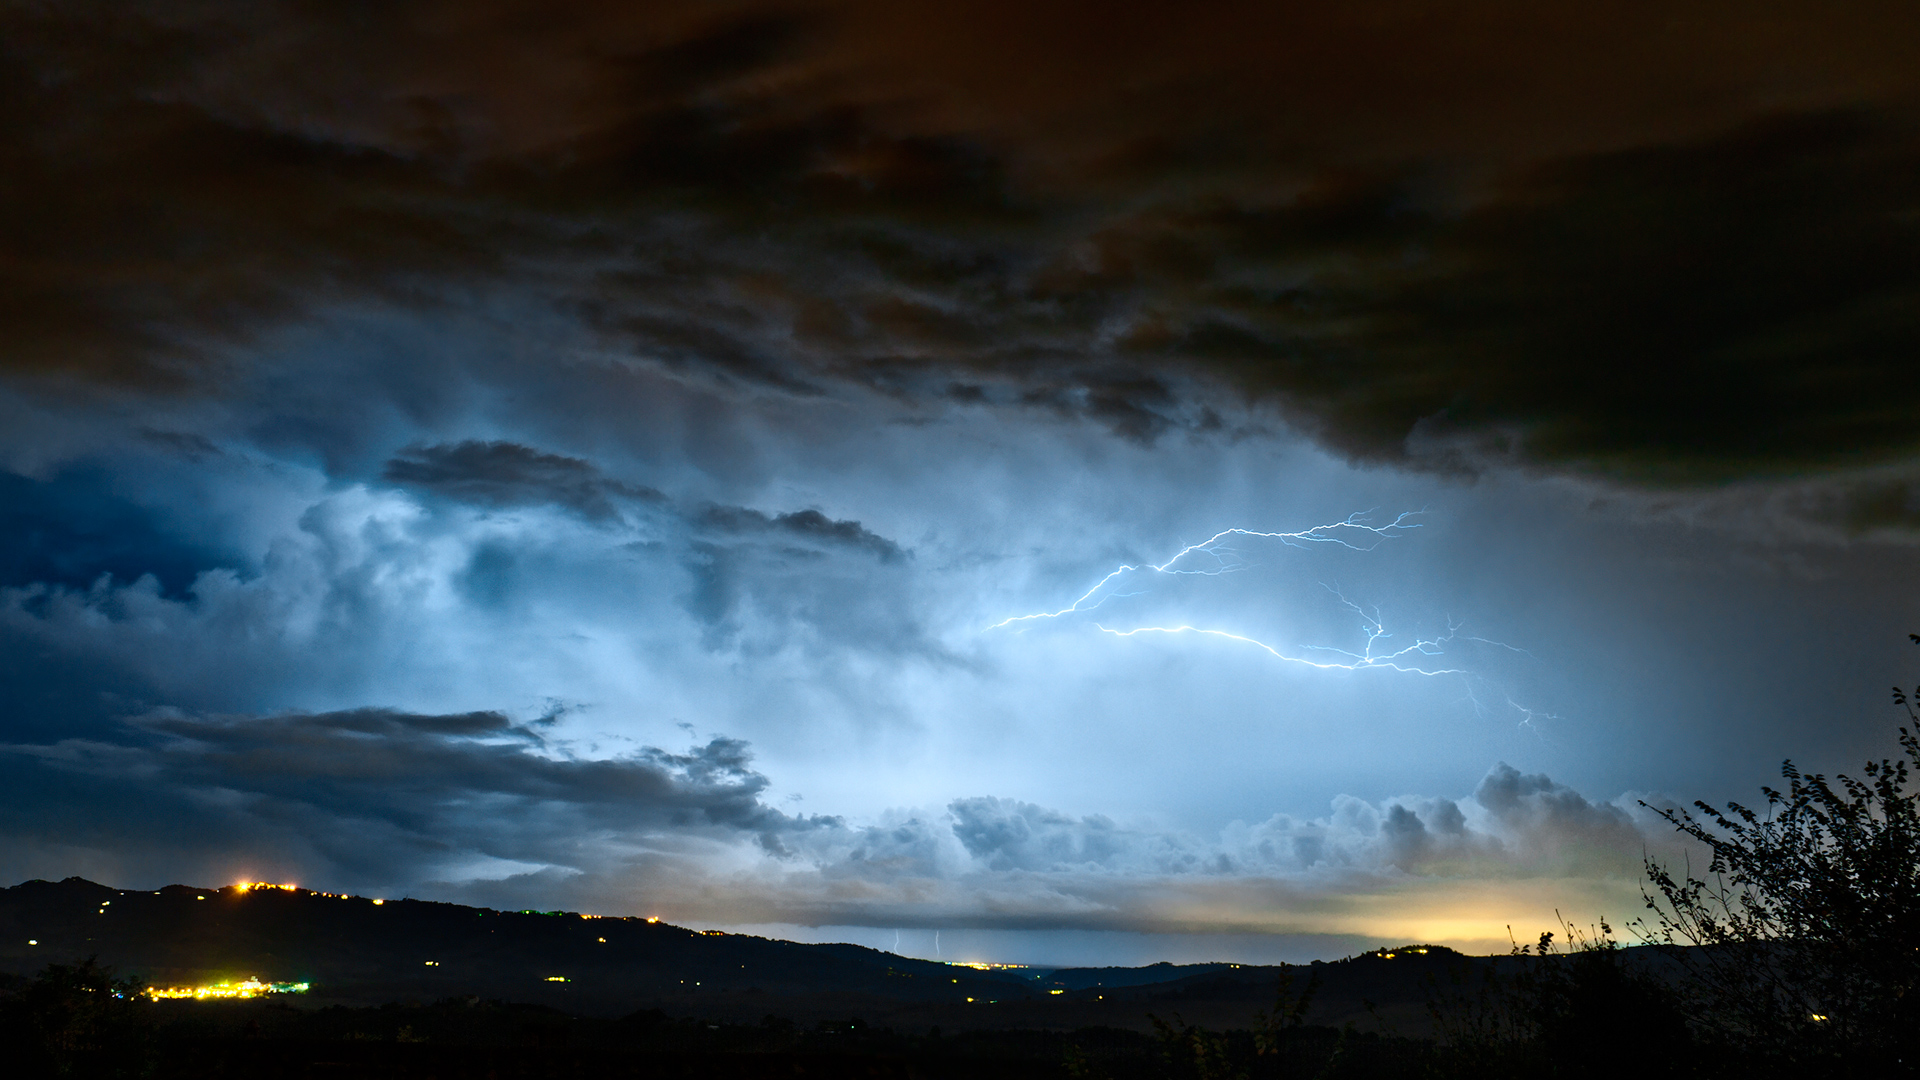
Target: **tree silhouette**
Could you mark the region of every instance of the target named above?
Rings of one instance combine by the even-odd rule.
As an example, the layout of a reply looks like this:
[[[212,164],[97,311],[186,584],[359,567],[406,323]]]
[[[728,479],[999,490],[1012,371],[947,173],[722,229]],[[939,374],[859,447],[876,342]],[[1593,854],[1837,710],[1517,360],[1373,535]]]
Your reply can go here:
[[[1686,970],[1685,990],[1691,1020],[1707,1035],[1754,1058],[1789,1065],[1845,1064],[1913,1069],[1920,1014],[1920,792],[1907,792],[1910,772],[1920,768],[1920,739],[1901,726],[1902,758],[1867,762],[1860,777],[1804,775],[1789,760],[1781,767],[1787,790],[1762,787],[1768,803],[1761,812],[1733,802],[1723,809],[1697,801],[1698,817],[1684,809],[1653,810],[1713,852],[1704,879],[1646,860],[1649,889],[1642,887],[1653,920],[1640,931],[1656,943],[1699,946],[1673,952]],[[1920,697],[1895,688],[1894,699],[1920,725],[1913,703]]]
[[[135,979],[116,979],[112,971],[91,957],[74,965],[50,964],[27,986],[0,1007],[0,1028],[17,1076],[142,1077],[151,1070],[152,1060],[146,1002]]]

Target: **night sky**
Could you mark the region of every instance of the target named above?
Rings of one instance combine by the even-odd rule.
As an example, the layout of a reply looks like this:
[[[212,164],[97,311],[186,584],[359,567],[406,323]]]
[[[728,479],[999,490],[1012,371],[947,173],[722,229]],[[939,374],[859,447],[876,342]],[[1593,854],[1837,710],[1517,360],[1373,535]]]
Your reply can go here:
[[[1755,800],[1783,759],[1831,773],[1893,748],[1889,684],[1916,682],[1920,539],[1920,19],[1912,3],[1022,3],[0,1],[0,26],[0,883],[77,874],[125,888],[272,879],[338,891],[623,914],[952,959],[1077,963],[1330,958],[1415,939],[1492,952],[1558,924],[1637,915],[1642,854],[1684,855],[1642,801]]]

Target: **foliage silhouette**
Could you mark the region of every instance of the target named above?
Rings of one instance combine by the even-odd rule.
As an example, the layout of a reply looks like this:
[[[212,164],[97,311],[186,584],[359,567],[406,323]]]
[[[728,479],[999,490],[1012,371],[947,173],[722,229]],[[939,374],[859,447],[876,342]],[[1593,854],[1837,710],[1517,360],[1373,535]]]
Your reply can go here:
[[[1698,948],[1671,951],[1685,970],[1685,1007],[1694,1026],[1730,1053],[1800,1072],[1837,1068],[1911,1072],[1916,1065],[1915,1034],[1920,1030],[1920,792],[1907,791],[1911,770],[1920,767],[1920,739],[1903,726],[1898,735],[1905,758],[1866,762],[1861,777],[1804,775],[1789,760],[1781,767],[1787,790],[1762,787],[1768,803],[1760,812],[1734,802],[1721,809],[1696,801],[1699,817],[1683,809],[1652,809],[1713,853],[1704,879],[1647,860],[1645,897],[1652,921],[1637,928],[1651,941]],[[1894,701],[1918,722],[1913,703],[1920,695],[1894,688]]]
[[[1410,1054],[1404,1040],[1358,1034],[1351,1024],[1339,1029],[1307,1024],[1307,1016],[1322,981],[1318,972],[1312,973],[1303,991],[1294,993],[1294,968],[1282,966],[1273,1007],[1257,1012],[1252,1028],[1218,1031],[1186,1023],[1176,1014],[1171,1023],[1148,1013],[1160,1041],[1161,1076],[1178,1080],[1249,1080],[1253,1078],[1287,1077],[1328,1079],[1342,1076],[1367,1077],[1404,1074],[1408,1061],[1417,1060],[1417,1049]],[[1069,1076],[1089,1076],[1079,1061],[1069,1063]]]
[[[1695,1068],[1695,1051],[1671,988],[1623,952],[1605,919],[1587,933],[1562,918],[1562,935],[1548,930],[1529,946],[1515,943],[1508,958],[1471,969],[1459,964],[1451,970],[1452,987],[1431,986],[1428,1005],[1436,1041],[1428,1072],[1437,1076],[1515,1076],[1608,1077],[1632,1074],[1651,1077],[1687,1075]],[[1609,1037],[1609,1033],[1629,1033],[1631,1038]]]
[[[145,1076],[154,1066],[148,1003],[135,979],[119,979],[92,957],[73,965],[49,964],[31,983],[0,1006],[0,1027],[14,1063],[14,1075],[115,1078]]]

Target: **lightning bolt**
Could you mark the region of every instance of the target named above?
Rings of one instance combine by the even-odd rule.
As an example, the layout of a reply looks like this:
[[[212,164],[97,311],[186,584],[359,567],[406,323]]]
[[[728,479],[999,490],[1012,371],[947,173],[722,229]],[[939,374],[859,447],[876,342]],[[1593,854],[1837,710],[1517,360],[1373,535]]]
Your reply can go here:
[[[1520,703],[1510,693],[1502,692],[1505,707],[1519,713],[1521,718],[1517,726],[1527,730],[1540,737],[1544,737],[1541,729],[1535,720],[1561,721],[1565,718],[1553,712],[1529,707]],[[1470,680],[1467,686],[1467,700],[1473,707],[1476,713],[1483,716],[1491,715],[1492,711],[1479,699]]]
[[[1145,573],[1213,576],[1245,570],[1251,566],[1229,542],[1238,538],[1276,540],[1288,546],[1303,547],[1312,544],[1335,544],[1353,550],[1367,551],[1401,533],[1422,527],[1418,524],[1407,524],[1408,519],[1420,515],[1420,511],[1403,512],[1386,525],[1376,526],[1364,523],[1370,512],[1352,514],[1346,519],[1297,532],[1262,532],[1236,528],[1224,530],[1202,542],[1187,546],[1162,563],[1139,566],[1122,564],[1067,607],[1056,611],[1008,617],[986,628],[993,630],[1028,621],[1058,618],[1083,611],[1092,610],[1115,596],[1130,596],[1138,593],[1117,593],[1107,588],[1128,574]],[[1213,562],[1189,568],[1179,565],[1191,556],[1203,556]]]
[[[1422,641],[1397,652],[1380,656],[1353,653],[1324,646],[1307,646],[1311,650],[1322,650],[1353,658],[1347,661],[1311,659],[1307,657],[1289,655],[1257,639],[1221,630],[1200,628],[1189,625],[1166,627],[1151,626],[1119,631],[1096,623],[1096,629],[1120,637],[1129,637],[1146,633],[1180,634],[1189,633],[1223,638],[1248,644],[1260,649],[1281,660],[1324,670],[1359,670],[1371,668],[1385,668],[1405,673],[1425,675],[1472,674],[1467,669],[1449,668],[1429,668],[1400,661],[1409,654],[1435,655],[1428,650],[1449,639],[1452,635],[1430,641]]]
[[[1366,552],[1421,525],[1410,520],[1422,512],[1403,512],[1384,525],[1368,524],[1369,511],[1297,532],[1267,532],[1236,528],[1224,530],[1198,543],[1186,546],[1159,564],[1119,565],[1063,609],[1007,617],[985,629],[995,630],[1091,612],[1113,599],[1140,595],[1150,589],[1130,583],[1154,575],[1216,576],[1250,570],[1255,564],[1240,543],[1265,540],[1297,548],[1327,543]],[[1527,650],[1487,638],[1462,634],[1463,624],[1449,618],[1446,633],[1399,645],[1377,608],[1367,608],[1347,597],[1337,586],[1323,584],[1337,604],[1358,617],[1363,643],[1357,651],[1326,645],[1303,645],[1287,650],[1254,637],[1222,629],[1186,624],[1119,628],[1095,622],[1095,629],[1116,637],[1130,638],[1142,635],[1188,635],[1215,638],[1258,649],[1281,661],[1322,670],[1384,670],[1420,676],[1460,676],[1468,679],[1468,694],[1477,710],[1481,705],[1470,684],[1481,675],[1443,660],[1448,644],[1471,641],[1532,657]],[[1553,714],[1527,708],[1505,693],[1507,705],[1522,715],[1521,726],[1531,728],[1536,717],[1557,719]]]
[[[1252,645],[1283,661],[1326,670],[1359,670],[1381,668],[1409,674],[1430,675],[1472,675],[1467,669],[1432,667],[1419,663],[1416,657],[1437,657],[1443,654],[1443,646],[1457,637],[1460,624],[1450,620],[1447,633],[1431,639],[1416,639],[1409,645],[1387,652],[1376,651],[1376,645],[1392,637],[1385,627],[1376,608],[1370,611],[1347,598],[1335,586],[1325,585],[1341,604],[1362,618],[1361,628],[1366,640],[1362,652],[1355,652],[1330,646],[1303,646],[1303,651],[1326,654],[1343,659],[1316,659],[1311,657],[1290,655],[1258,639],[1226,631],[1185,625],[1174,627],[1141,627],[1121,632],[1096,623],[1097,629],[1116,636],[1129,637],[1142,633],[1193,634],[1224,638]]]

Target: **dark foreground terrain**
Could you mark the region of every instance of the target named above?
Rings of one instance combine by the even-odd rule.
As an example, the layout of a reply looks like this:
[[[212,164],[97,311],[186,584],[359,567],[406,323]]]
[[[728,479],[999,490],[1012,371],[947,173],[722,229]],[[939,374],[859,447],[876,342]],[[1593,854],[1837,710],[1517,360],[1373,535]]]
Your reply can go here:
[[[758,1022],[770,1013],[806,1026],[856,1017],[895,1030],[1111,1027],[1152,1032],[1150,1013],[1214,1027],[1243,1027],[1272,1004],[1282,968],[1216,964],[1135,968],[983,970],[908,958],[852,945],[815,945],[691,930],[642,918],[606,918],[559,912],[507,912],[414,900],[383,900],[256,886],[128,892],[73,878],[58,882],[32,881],[0,891],[0,974],[27,978],[51,963],[73,964],[90,957],[147,987],[197,986],[255,978],[268,983],[308,983],[301,1007],[367,1006],[457,998],[542,1005],[574,1016],[612,1018],[646,1009],[717,1022]],[[1439,950],[1374,954],[1304,970],[1297,982],[1320,979],[1308,1019],[1319,1024],[1426,1033],[1428,984],[1491,961]]]
[[[694,931],[644,919],[490,910],[407,900],[381,901],[262,886],[123,892],[74,878],[0,889],[0,1044],[13,1076],[518,1078],[527,1077],[687,1077],[1158,1078],[1613,1077],[1826,1076],[1846,1073],[1799,1065],[1785,1071],[1737,1045],[1700,1043],[1681,1017],[1669,959],[1649,950],[1600,949],[1548,956],[1466,957],[1440,947],[1412,946],[1307,966],[1159,965],[1144,968],[975,970],[842,945],[812,945]],[[307,988],[244,999],[154,999],[150,989],[226,985],[250,978]],[[1910,1062],[1876,1062],[1875,1076],[1911,1072]]]
[[[1111,1028],[899,1032],[851,1018],[804,1028],[772,1015],[750,1025],[668,1017],[651,1009],[617,1019],[574,1017],[542,1006],[457,1000],[425,1005],[310,1009],[257,1000],[238,1002],[166,1002],[133,1005],[146,1013],[138,1028],[78,1046],[79,1075],[174,1077],[374,1077],[497,1080],[540,1077],[783,1077],[1050,1078],[1080,1076],[1123,1078],[1228,1074],[1193,1073],[1185,1047],[1174,1058],[1159,1035]],[[1418,1067],[1425,1044],[1411,1040],[1302,1028],[1289,1048],[1297,1066],[1273,1075],[1322,1073],[1337,1045],[1347,1060],[1337,1076],[1398,1076]]]

